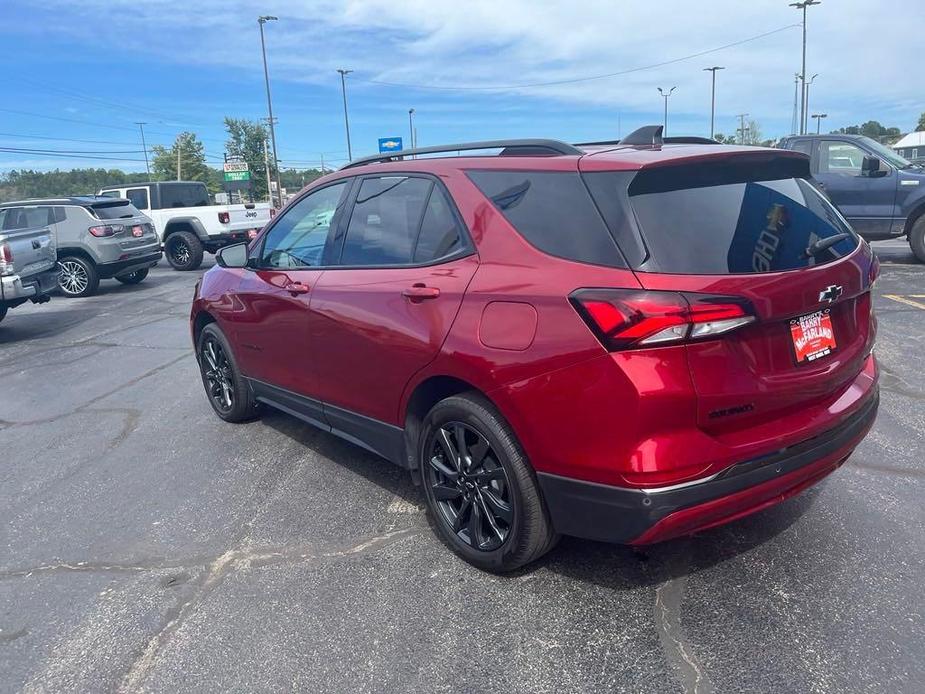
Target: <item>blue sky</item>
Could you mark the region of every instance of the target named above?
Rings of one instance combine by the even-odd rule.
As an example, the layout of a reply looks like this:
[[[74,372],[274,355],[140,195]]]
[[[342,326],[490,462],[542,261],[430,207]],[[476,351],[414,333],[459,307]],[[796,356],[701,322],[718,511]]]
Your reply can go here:
[[[258,119],[267,115],[256,15],[276,14],[281,20],[266,26],[280,162],[285,166],[315,167],[322,156],[336,166],[347,157],[338,67],[351,68],[348,91],[354,157],[374,151],[379,136],[408,136],[408,108],[415,108],[419,145],[503,137],[553,137],[574,141],[617,137],[640,125],[662,121],[662,102],[655,87],[678,86],[669,104],[672,133],[709,134],[709,65],[725,65],[717,80],[717,132],[733,132],[739,112],[759,121],[765,136],[788,134],[800,54],[799,14],[783,0],[714,0],[708,4],[677,0],[554,2],[518,0],[447,2],[440,0],[318,0],[311,2],[120,0],[47,1],[1,0],[0,27],[4,97],[0,102],[0,146],[98,153],[113,160],[0,152],[0,172],[14,168],[53,169],[89,165],[144,170],[136,121],[147,121],[148,144],[169,144],[178,132],[191,129],[204,141],[210,162],[222,161],[224,115]],[[819,73],[811,94],[811,110],[829,113],[823,127],[834,128],[873,118],[909,131],[925,107],[920,42],[902,37],[901,27],[925,27],[925,4],[918,0],[826,0],[810,10],[808,74]],[[562,82],[668,62],[672,63],[611,77],[567,83]],[[767,36],[685,60],[675,60],[769,32]]]

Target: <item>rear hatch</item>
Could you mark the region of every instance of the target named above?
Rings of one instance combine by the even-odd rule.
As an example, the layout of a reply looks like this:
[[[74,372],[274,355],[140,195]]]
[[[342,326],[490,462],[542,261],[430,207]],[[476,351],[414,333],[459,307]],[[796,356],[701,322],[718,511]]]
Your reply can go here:
[[[111,235],[118,237],[120,248],[126,251],[127,256],[151,252],[151,247],[158,244],[156,232],[150,219],[142,213],[127,199],[103,199],[87,206],[91,216],[99,220],[102,227],[109,226],[116,232]]]
[[[7,275],[18,275],[24,279],[53,267],[56,261],[56,246],[54,232],[54,216],[53,207],[19,207],[0,210],[0,273]]]
[[[687,340],[688,365],[697,397],[697,419],[701,428],[733,445],[737,443],[736,432],[784,417],[802,418],[802,425],[811,426],[860,373],[873,345],[870,287],[877,268],[868,246],[853,233],[843,218],[808,179],[806,159],[786,156],[740,154],[726,158],[642,169],[625,186],[627,216],[644,249],[632,265],[643,288],[685,298],[694,315],[703,308],[722,307],[733,317],[728,328],[697,337],[692,328]]]

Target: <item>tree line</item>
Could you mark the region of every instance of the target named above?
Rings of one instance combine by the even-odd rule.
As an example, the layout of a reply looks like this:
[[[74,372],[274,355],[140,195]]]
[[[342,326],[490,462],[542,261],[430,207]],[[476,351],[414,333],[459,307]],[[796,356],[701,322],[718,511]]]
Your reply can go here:
[[[180,179],[205,183],[212,194],[223,190],[223,171],[220,164],[207,162],[204,145],[194,132],[179,133],[170,147],[151,146],[150,176],[146,173],[128,173],[119,169],[91,168],[46,171],[14,170],[0,176],[0,202],[18,199],[91,194],[103,186],[140,182],[148,180],[167,181]],[[264,159],[264,142],[268,136],[266,127],[258,121],[226,117],[224,121],[227,137],[225,151],[228,156],[242,159],[248,163],[252,182],[252,194],[255,200],[267,199],[267,169]],[[302,170],[280,167],[281,186],[292,192],[321,176],[323,172],[316,168]],[[275,179],[275,169],[270,161],[271,177]]]

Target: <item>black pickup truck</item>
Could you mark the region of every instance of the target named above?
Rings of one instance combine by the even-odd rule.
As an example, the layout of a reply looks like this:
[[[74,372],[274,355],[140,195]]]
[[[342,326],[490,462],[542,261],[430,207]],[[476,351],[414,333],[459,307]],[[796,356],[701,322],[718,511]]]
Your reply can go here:
[[[812,175],[857,232],[867,240],[879,240],[906,236],[915,255],[920,262],[925,262],[925,168],[906,159],[874,140],[859,135],[822,134],[785,137],[777,147],[805,153],[811,158]]]

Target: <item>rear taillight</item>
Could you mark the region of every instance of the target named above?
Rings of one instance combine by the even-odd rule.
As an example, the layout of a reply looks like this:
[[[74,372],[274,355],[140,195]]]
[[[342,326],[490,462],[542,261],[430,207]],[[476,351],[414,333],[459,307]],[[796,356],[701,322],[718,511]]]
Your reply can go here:
[[[125,230],[123,225],[114,224],[112,225],[103,225],[91,226],[88,230],[90,234],[96,237],[110,237],[121,233]]]
[[[276,208],[272,207],[269,210],[269,215],[271,219],[275,217],[277,212]]]
[[[12,274],[14,272],[12,251],[9,245],[4,243],[5,244],[0,244],[0,275]]]
[[[611,351],[657,346],[691,340],[708,339],[731,331],[755,321],[754,311],[747,300],[735,297],[661,291],[610,289],[581,289],[570,295],[570,301],[604,346]]]
[[[230,223],[230,213],[226,211],[218,212],[218,219],[220,223],[225,224]]]

